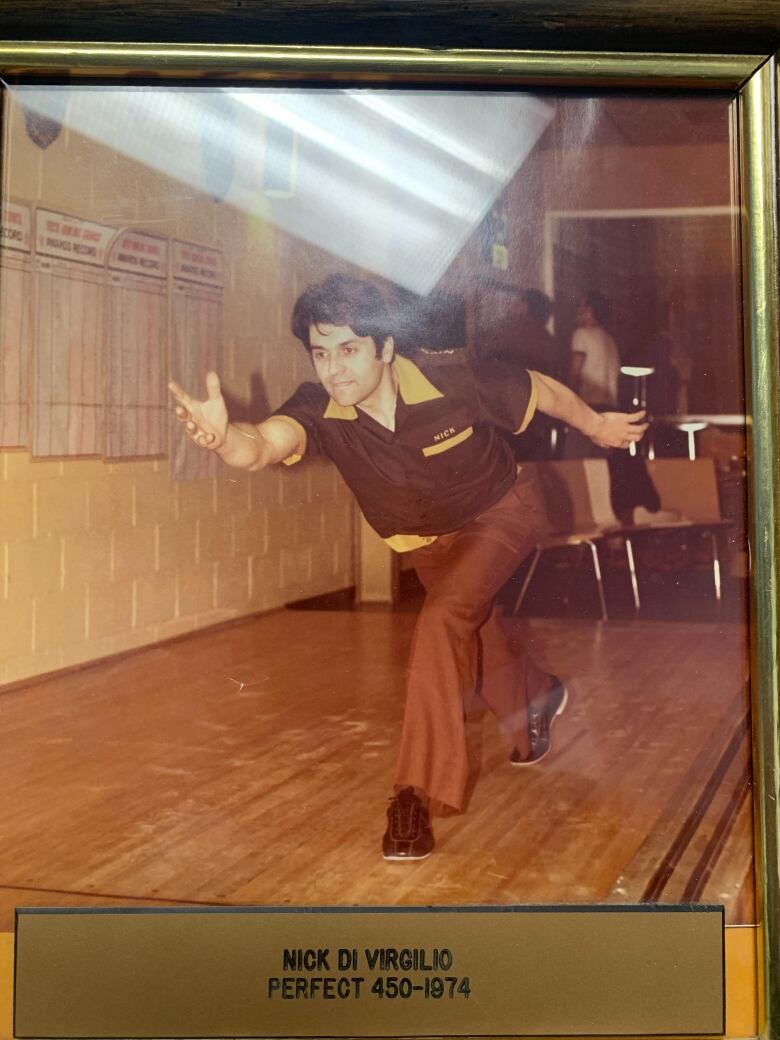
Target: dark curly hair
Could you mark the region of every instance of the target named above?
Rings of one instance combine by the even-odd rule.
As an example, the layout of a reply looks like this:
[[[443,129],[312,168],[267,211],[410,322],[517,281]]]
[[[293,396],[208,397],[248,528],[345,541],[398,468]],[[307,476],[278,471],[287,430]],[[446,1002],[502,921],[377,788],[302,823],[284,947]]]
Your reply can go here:
[[[608,326],[611,315],[611,305],[608,299],[601,293],[594,290],[590,290],[584,294],[583,299],[584,304],[589,308],[596,322],[602,326]]]
[[[299,296],[292,310],[291,326],[292,334],[302,342],[307,351],[311,352],[310,331],[311,326],[331,325],[348,326],[360,337],[369,336],[373,339],[378,357],[387,338],[392,335],[391,322],[385,302],[380,292],[373,283],[343,274],[330,275],[322,282],[310,286]]]
[[[548,296],[540,291],[535,289],[525,289],[522,293],[522,297],[526,304],[528,315],[533,319],[545,325],[552,314],[553,309],[552,302]]]

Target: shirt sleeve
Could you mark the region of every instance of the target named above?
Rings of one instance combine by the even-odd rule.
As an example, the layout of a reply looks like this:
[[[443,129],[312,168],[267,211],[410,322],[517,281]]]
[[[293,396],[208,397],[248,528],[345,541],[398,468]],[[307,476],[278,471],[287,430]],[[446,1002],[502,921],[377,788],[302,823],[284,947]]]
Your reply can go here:
[[[536,411],[537,391],[531,372],[518,365],[495,362],[488,365],[480,365],[474,380],[480,420],[515,433],[521,433],[526,429]]]
[[[315,455],[324,453],[318,427],[318,420],[322,418],[327,402],[327,396],[318,384],[304,383],[299,386],[292,396],[273,412],[271,417],[283,420],[293,425],[302,436],[304,446],[302,452],[293,454],[282,460],[284,464],[291,465],[299,461],[305,455]]]

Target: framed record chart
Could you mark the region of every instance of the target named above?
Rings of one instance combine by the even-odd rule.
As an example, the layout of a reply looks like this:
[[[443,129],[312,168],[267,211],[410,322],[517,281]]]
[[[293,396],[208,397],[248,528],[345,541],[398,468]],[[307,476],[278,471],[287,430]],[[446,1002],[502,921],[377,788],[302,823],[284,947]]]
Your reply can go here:
[[[107,342],[110,350],[107,366],[106,393],[107,414],[106,453],[110,459],[137,455],[161,455],[167,450],[163,368],[167,354],[167,240],[127,230],[114,237],[108,263],[109,309]]]
[[[30,279],[31,233],[29,208],[8,201],[2,231],[4,247],[3,254],[3,278],[6,285],[16,283],[16,291],[7,294],[3,316],[3,442],[10,445],[24,443],[28,425],[27,396],[26,392],[30,346],[30,310],[31,304]]]
[[[768,55],[475,52],[149,45],[41,43],[0,47],[3,86],[0,422],[2,592],[0,724],[8,738],[0,800],[0,946],[7,1032],[17,1036],[777,1036],[777,725],[774,543],[777,457],[776,65]],[[381,836],[412,796],[394,790],[394,761],[416,667],[437,682],[438,657],[418,652],[429,570],[401,536],[447,545],[446,519],[429,531],[414,509],[443,516],[487,468],[468,454],[483,436],[519,476],[512,495],[544,516],[517,565],[482,569],[496,600],[475,634],[473,667],[456,696],[464,795],[424,806],[433,836],[417,858]],[[497,629],[562,691],[529,752],[515,745],[486,680]],[[333,328],[375,341],[368,366],[392,365],[398,426],[381,429],[320,373]],[[592,442],[544,401],[548,385],[574,388],[598,415],[627,414],[649,425],[630,450]],[[308,289],[326,284],[369,295],[375,326],[340,308],[305,323],[303,347],[290,329]],[[216,454],[193,401],[227,413],[243,449]],[[393,454],[423,408],[439,409],[409,465]],[[351,467],[357,455],[396,490],[376,505]],[[273,414],[284,450],[265,468],[253,446]],[[166,400],[169,379],[187,405],[191,439]],[[419,490],[417,463],[447,476]],[[456,392],[479,412],[443,411]],[[383,528],[400,502],[410,527]]]
[[[105,302],[105,252],[113,229],[41,208],[36,211],[36,255],[39,259],[36,275],[36,345],[40,345],[35,372],[32,451],[34,457],[93,455],[102,439],[101,389],[99,385]]]

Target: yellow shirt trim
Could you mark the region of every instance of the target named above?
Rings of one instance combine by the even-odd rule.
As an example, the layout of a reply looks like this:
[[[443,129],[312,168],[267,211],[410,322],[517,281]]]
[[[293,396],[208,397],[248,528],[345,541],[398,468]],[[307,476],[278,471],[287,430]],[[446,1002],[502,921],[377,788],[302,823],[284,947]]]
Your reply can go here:
[[[282,463],[289,466],[299,462],[306,450],[307,438],[306,430],[299,421],[292,417],[278,414],[272,417],[281,420],[294,428],[300,439],[300,450],[291,454],[282,460]]]
[[[331,419],[354,420],[358,418],[357,409],[353,406],[345,406],[338,404],[334,399],[330,398],[322,417]]]
[[[439,443],[421,448],[423,455],[427,457],[439,454],[446,451],[469,438],[473,433],[473,427],[468,427],[457,434]]]
[[[386,544],[393,550],[399,553],[411,551],[433,543],[437,538],[437,536],[421,536],[420,535],[395,535],[383,539]]]
[[[404,404],[416,404],[445,397],[442,393],[429,381],[416,364],[404,357],[397,355],[394,362],[398,378],[398,389]]]
[[[536,372],[532,370],[527,370],[531,380],[531,392],[528,405],[522,422],[519,428],[514,432],[517,434],[524,432],[530,423],[537,409],[538,395],[538,385],[537,381],[538,376]]]

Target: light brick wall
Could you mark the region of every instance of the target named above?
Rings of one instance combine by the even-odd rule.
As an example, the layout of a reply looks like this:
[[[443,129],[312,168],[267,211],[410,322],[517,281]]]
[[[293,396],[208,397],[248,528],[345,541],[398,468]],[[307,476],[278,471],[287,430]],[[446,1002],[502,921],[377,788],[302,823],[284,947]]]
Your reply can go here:
[[[216,480],[171,484],[166,459],[106,463],[97,459],[35,461],[23,450],[0,451],[0,685],[137,647],[299,599],[352,585],[352,498],[329,463],[321,460],[250,474],[222,467]],[[13,197],[116,226],[124,224],[219,246],[226,252],[224,383],[233,396],[249,402],[252,376],[260,374],[268,404],[275,408],[311,370],[304,350],[292,339],[287,326],[292,301],[302,285],[337,265],[290,241],[280,242],[268,225],[231,207],[228,202],[216,203],[189,186],[173,182],[119,154],[69,131],[43,152],[26,137],[18,110],[11,104],[7,126],[5,185]]]

